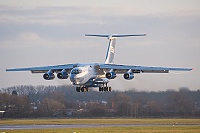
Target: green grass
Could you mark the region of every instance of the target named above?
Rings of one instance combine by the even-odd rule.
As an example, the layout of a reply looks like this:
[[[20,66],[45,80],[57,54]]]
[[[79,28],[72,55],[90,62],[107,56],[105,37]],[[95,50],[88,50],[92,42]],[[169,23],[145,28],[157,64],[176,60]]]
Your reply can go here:
[[[110,127],[92,128],[74,128],[56,129],[44,129],[26,130],[6,130],[4,131],[0,130],[0,132],[11,133],[16,133],[14,132],[21,133],[70,133],[74,132],[79,133],[136,133],[140,132],[145,133],[173,133],[171,132],[176,133],[199,133],[200,131],[200,126],[150,126],[148,127]]]
[[[56,129],[58,128],[52,129],[40,129],[20,130],[1,130],[0,128],[0,133],[2,132],[9,133],[16,133],[14,132],[21,133],[70,133],[74,132],[79,133],[106,133],[104,132],[111,133],[119,133],[117,132],[128,133],[140,132],[147,133],[158,133],[162,132],[169,133],[173,132],[174,133],[200,133],[200,119],[0,119],[0,125],[37,125],[58,124],[56,125],[63,124],[138,124],[138,126],[133,126],[121,127],[117,126],[109,127],[103,127],[83,128],[70,128]],[[163,124],[163,126],[139,126],[139,124]],[[187,126],[177,126],[177,124],[184,124]],[[169,124],[168,126],[164,126],[164,124]]]
[[[51,124],[49,125],[57,124],[55,125],[64,124],[200,124],[200,119],[0,119],[0,125],[48,125]]]

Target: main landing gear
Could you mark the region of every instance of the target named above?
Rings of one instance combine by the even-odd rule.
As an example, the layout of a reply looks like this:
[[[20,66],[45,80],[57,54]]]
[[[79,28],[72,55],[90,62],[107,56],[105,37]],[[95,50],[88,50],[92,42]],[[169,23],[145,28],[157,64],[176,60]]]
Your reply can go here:
[[[90,90],[86,87],[76,87],[76,91],[79,92],[88,92]]]
[[[102,91],[109,92],[113,89],[110,87],[99,87],[99,92],[104,92]]]
[[[112,88],[107,86],[107,82],[105,87],[103,83],[103,86],[101,87],[99,87],[99,92],[103,92],[103,91],[107,92],[111,92]]]
[[[107,86],[107,83],[104,87],[104,83],[103,86],[99,87],[99,92],[111,92],[112,88]],[[88,92],[89,91],[88,87],[82,86],[78,86],[80,87],[76,87],[76,91],[79,92]]]

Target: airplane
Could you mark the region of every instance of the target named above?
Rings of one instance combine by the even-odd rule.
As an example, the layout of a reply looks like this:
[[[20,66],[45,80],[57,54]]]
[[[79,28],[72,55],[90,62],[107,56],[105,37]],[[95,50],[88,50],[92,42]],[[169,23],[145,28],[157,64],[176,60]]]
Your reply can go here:
[[[128,65],[114,64],[114,58],[115,50],[116,38],[124,37],[141,36],[146,36],[146,34],[128,34],[124,35],[114,34],[110,35],[102,34],[85,34],[85,36],[100,37],[106,38],[109,40],[105,61],[104,63],[77,63],[60,65],[46,66],[37,67],[21,68],[6,69],[6,71],[30,71],[33,73],[44,73],[42,77],[46,80],[53,80],[55,77],[54,73],[56,73],[58,79],[65,79],[69,78],[71,82],[71,84],[76,86],[76,91],[79,92],[86,92],[88,91],[90,87],[98,87],[100,92],[109,92],[112,90],[111,86],[108,86],[109,81],[116,78],[118,73],[119,74],[123,74],[124,79],[128,80],[132,80],[135,76],[135,74],[144,73],[169,73],[169,71],[190,71],[193,69],[189,68],[182,68],[162,67],[140,66]]]

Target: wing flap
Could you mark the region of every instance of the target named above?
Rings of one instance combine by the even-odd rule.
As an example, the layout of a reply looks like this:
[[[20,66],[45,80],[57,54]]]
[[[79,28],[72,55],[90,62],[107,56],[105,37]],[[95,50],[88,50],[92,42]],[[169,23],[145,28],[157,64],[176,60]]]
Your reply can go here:
[[[111,70],[112,69],[116,72],[114,73],[120,74],[124,73],[131,69],[133,73],[168,73],[170,71],[190,71],[193,69],[189,68],[174,68],[162,67],[158,67],[142,66],[133,66],[125,65],[109,64],[100,64],[100,68],[105,69],[107,71]]]

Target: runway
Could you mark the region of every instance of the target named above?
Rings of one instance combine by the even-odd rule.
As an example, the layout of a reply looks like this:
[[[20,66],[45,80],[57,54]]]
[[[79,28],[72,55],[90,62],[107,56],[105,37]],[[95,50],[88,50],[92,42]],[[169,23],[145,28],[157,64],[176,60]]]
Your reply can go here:
[[[47,129],[64,128],[85,128],[102,127],[117,127],[115,126],[120,127],[131,126],[138,127],[145,126],[143,127],[152,126],[200,126],[197,124],[180,124],[176,125],[168,124],[69,124],[65,125],[0,125],[0,130],[15,130],[19,129],[17,130],[32,129]]]

